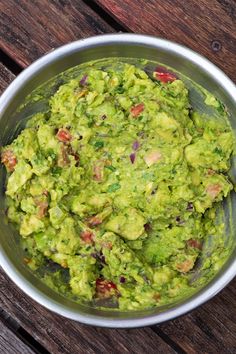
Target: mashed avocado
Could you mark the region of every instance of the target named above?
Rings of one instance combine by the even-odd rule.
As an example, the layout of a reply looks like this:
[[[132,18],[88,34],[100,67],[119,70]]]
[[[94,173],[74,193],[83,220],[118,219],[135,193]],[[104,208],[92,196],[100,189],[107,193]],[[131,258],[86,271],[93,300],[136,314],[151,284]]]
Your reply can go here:
[[[98,306],[115,306],[122,310],[146,309],[172,302],[179,296],[191,290],[192,286],[189,280],[204,247],[204,241],[210,233],[214,238],[218,231],[215,223],[215,204],[227,196],[233,186],[226,174],[229,170],[234,141],[230,126],[192,112],[187,90],[183,82],[170,72],[157,68],[151,77],[139,68],[129,64],[119,63],[118,67],[109,66],[105,69],[99,69],[89,65],[82,75],[60,86],[50,100],[50,110],[46,113],[37,113],[28,122],[26,127],[11,144],[2,148],[1,159],[7,170],[6,200],[9,220],[16,225],[28,254],[26,261],[32,269],[42,269],[47,264],[56,265],[56,272],[43,277],[47,283],[83,302],[90,302]],[[208,267],[214,267],[224,247],[221,241],[218,246],[218,257],[208,257]]]

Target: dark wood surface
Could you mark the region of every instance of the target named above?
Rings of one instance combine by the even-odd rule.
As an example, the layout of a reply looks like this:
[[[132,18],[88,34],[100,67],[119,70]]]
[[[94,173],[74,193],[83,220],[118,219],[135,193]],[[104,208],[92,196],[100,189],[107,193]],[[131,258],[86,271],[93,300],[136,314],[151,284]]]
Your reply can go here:
[[[65,43],[92,35],[123,30],[154,34],[185,44],[203,54],[223,69],[236,82],[235,60],[236,44],[236,2],[232,0],[191,0],[187,1],[175,0],[156,1],[134,0],[97,0],[96,3],[102,6],[103,10],[92,1],[72,0],[37,0],[0,0],[0,67],[0,94],[21,70],[44,53]],[[92,328],[61,317],[43,308],[27,296],[0,270],[0,332],[0,353],[98,353],[236,353],[236,280],[211,301],[191,313],[180,318],[161,325],[142,329],[122,330]]]
[[[69,0],[18,0],[0,0],[0,7],[1,49],[17,62],[20,66],[25,67],[33,61],[47,52],[61,45],[69,42],[75,40],[98,34],[115,32],[115,30],[94,11],[81,0],[77,0],[73,1]]]

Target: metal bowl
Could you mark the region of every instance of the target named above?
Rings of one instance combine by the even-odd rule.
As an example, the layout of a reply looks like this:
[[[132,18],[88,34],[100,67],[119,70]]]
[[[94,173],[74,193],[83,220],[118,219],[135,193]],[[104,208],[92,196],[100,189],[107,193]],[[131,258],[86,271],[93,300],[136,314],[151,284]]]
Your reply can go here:
[[[141,58],[156,61],[171,67],[185,77],[189,78],[211,92],[223,102],[227,108],[233,130],[236,126],[236,88],[232,81],[219,69],[209,61],[198,54],[184,47],[168,41],[149,36],[132,34],[117,34],[97,36],[74,42],[64,46],[46,55],[31,65],[18,76],[3,94],[0,100],[0,138],[1,146],[9,143],[19,130],[23,121],[35,111],[40,110],[40,102],[30,102],[22,109],[18,109],[33,90],[60,73],[81,63],[97,59],[110,57]],[[19,237],[12,227],[6,223],[4,211],[4,173],[2,168],[0,172],[1,187],[0,204],[1,221],[0,228],[0,265],[14,282],[27,294],[39,303],[51,310],[66,317],[87,324],[99,326],[121,328],[147,326],[169,320],[181,315],[195,308],[211,298],[227,285],[236,274],[235,243],[236,234],[233,223],[230,223],[230,211],[232,220],[236,220],[236,199],[234,194],[229,197],[229,204],[232,208],[226,208],[225,218],[227,227],[225,237],[227,241],[232,234],[230,245],[226,242],[226,247],[231,247],[231,253],[222,267],[212,279],[201,288],[197,289],[194,294],[173,304],[150,310],[134,312],[120,312],[112,310],[100,310],[76,303],[55,292],[40,281],[24,264],[22,260],[23,256],[19,244]],[[190,88],[190,96],[195,109],[204,110],[204,106],[194,90]]]

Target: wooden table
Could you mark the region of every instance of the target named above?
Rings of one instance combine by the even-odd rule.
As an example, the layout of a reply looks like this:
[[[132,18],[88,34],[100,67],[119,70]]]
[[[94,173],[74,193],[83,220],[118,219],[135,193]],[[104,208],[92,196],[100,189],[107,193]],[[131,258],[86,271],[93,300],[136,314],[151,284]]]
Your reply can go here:
[[[20,71],[43,54],[65,43],[92,35],[122,31],[145,33],[167,38],[186,45],[203,54],[225,71],[236,82],[236,0],[95,0],[0,0],[0,89],[2,92]],[[123,330],[105,329],[90,327],[63,318],[45,309],[32,300],[13,284],[2,270],[0,270],[0,353],[13,354],[36,353],[128,353],[236,353],[236,284],[235,280],[217,296],[206,304],[185,316],[161,325],[142,329]]]

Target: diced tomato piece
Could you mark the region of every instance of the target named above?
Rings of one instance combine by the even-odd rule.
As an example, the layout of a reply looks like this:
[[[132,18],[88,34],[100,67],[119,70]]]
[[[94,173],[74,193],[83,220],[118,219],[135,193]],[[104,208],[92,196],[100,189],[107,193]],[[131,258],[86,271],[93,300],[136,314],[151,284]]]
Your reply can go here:
[[[158,66],[155,70],[153,74],[155,78],[159,81],[163,83],[167,83],[175,81],[177,78],[176,74],[173,73],[169,71],[164,67]]]
[[[146,163],[148,166],[149,167],[154,164],[160,161],[162,157],[162,155],[160,151],[156,150],[154,151],[152,151],[148,153],[148,154],[144,156],[144,159]]]
[[[99,162],[97,163],[93,166],[93,179],[98,182],[101,182],[103,178],[104,172],[104,163]]]
[[[176,76],[174,74],[167,72],[163,72],[155,71],[154,74],[155,78],[159,81],[163,83],[167,83],[172,82],[176,80]]]
[[[189,271],[193,268],[194,264],[193,260],[187,259],[181,263],[179,263],[176,265],[176,269],[180,272],[183,273],[187,273]]]
[[[37,197],[34,199],[35,203],[36,204],[38,208],[38,212],[37,216],[40,218],[42,218],[46,215],[48,207],[48,202],[49,201],[45,200],[45,196],[41,198],[37,198]]]
[[[99,225],[103,222],[102,221],[99,217],[95,216],[93,216],[88,219],[88,224],[90,227],[94,227]]]
[[[194,239],[190,239],[187,241],[187,245],[192,248],[196,248],[200,250],[202,249],[202,246],[201,242],[197,241],[199,240]]]
[[[39,218],[43,218],[46,215],[48,207],[48,202],[44,201],[38,204],[38,216]]]
[[[12,172],[12,170],[13,172],[17,163],[17,159],[12,150],[6,150],[2,152],[1,157],[1,162],[4,164],[8,171]]]
[[[101,298],[107,298],[113,295],[118,295],[118,292],[116,284],[115,284],[111,281],[100,278],[99,277],[96,281],[96,295]]]
[[[102,241],[102,248],[106,248],[111,250],[112,248],[112,242],[108,241],[104,241],[103,243]]]
[[[161,298],[161,297],[160,293],[155,293],[153,297],[155,301],[159,302]]]
[[[57,133],[56,136],[57,137],[59,141],[66,143],[70,141],[71,141],[72,137],[72,136],[69,131],[68,129],[64,128],[60,128]]]
[[[136,105],[132,107],[131,107],[130,111],[133,117],[137,117],[143,112],[145,107],[143,103],[141,103]]]
[[[207,171],[207,175],[210,176],[215,174],[215,171],[211,169],[208,169]]]
[[[214,185],[209,185],[206,189],[207,194],[213,199],[215,199],[218,195],[221,192],[222,188],[220,184],[212,184]]]
[[[83,231],[82,231],[80,235],[80,236],[84,243],[85,242],[87,244],[92,244],[94,240],[94,235],[91,231],[87,230]]]

